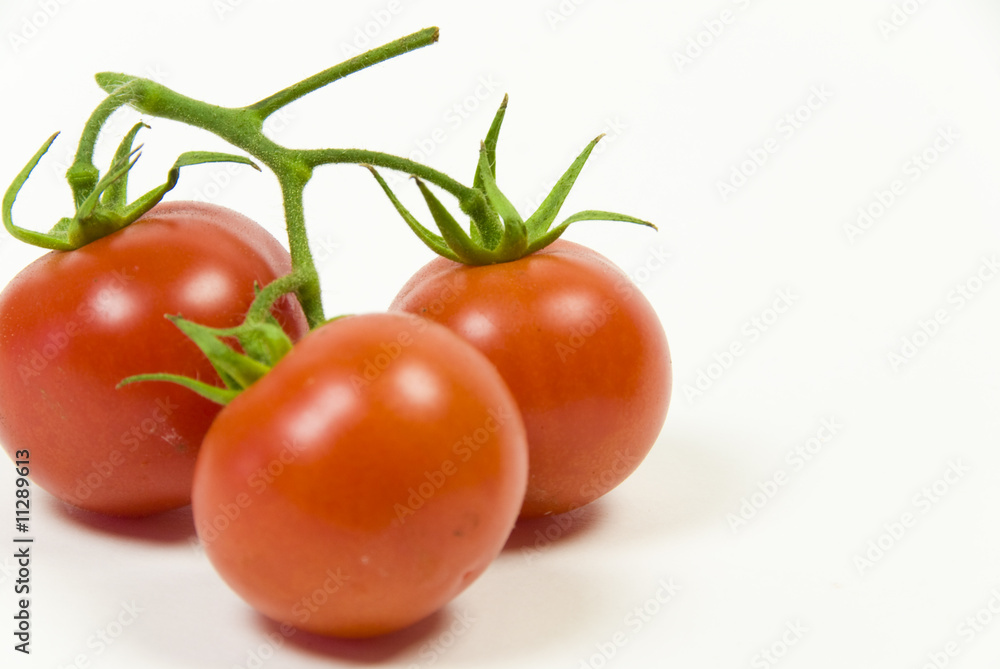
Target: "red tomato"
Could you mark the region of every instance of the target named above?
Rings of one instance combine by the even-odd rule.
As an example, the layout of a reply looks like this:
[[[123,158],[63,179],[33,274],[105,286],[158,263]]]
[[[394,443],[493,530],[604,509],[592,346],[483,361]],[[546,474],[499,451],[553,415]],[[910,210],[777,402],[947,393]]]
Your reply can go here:
[[[517,518],[527,479],[527,449],[524,430],[515,402],[496,370],[480,353],[445,328],[405,314],[374,314],[337,319],[313,331],[267,374],[223,409],[208,433],[196,469],[193,498],[196,527],[209,558],[226,582],[255,609],[279,622],[327,636],[362,637],[391,632],[417,622],[446,604],[481,574],[503,546]]]
[[[0,442],[11,458],[17,450],[29,450],[32,481],[62,500],[85,509],[122,516],[140,516],[188,505],[195,460],[204,435],[220,407],[178,386],[160,382],[138,383],[116,390],[119,381],[138,373],[169,372],[222,384],[203,354],[163,315],[176,314],[215,327],[239,325],[254,296],[254,282],[264,285],[291,270],[290,256],[268,232],[237,212],[205,203],[177,202],[160,204],[128,227],[71,252],[49,252],[21,271],[0,294]],[[277,304],[276,314],[294,339],[308,331],[305,319],[296,301],[289,299]]]
[[[671,390],[671,360],[665,334],[652,306],[623,272],[600,254],[572,242],[559,240],[542,250],[514,262],[474,267],[439,258],[422,268],[400,291],[390,308],[415,313],[445,325],[478,348],[494,363],[509,386],[521,410],[527,430],[530,456],[528,489],[521,515],[527,517],[566,512],[595,500],[623,481],[642,461],[658,437],[666,416]]]

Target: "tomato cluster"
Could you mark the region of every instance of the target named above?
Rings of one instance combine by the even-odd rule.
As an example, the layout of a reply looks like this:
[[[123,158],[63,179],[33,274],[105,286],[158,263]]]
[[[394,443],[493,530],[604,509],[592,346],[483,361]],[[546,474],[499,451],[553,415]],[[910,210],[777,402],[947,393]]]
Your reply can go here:
[[[624,272],[593,250],[558,238],[569,222],[591,219],[645,222],[609,212],[581,212],[552,229],[553,219],[597,139],[583,152],[535,215],[522,221],[494,183],[495,147],[506,99],[484,144],[472,189],[422,166],[370,152],[349,159],[408,169],[453,191],[474,221],[464,233],[421,181],[417,181],[443,235],[422,228],[371,169],[408,224],[440,257],[417,271],[385,312],[325,319],[297,203],[306,182],[294,179],[325,158],[334,163],[356,154],[294,152],[272,144],[242,146],[284,178],[291,253],[257,224],[231,210],[203,203],[158,201],[176,180],[178,167],[213,161],[248,159],[217,154],[183,154],[164,187],[131,207],[124,205],[124,176],[134,164],[130,132],[108,176],[100,180],[82,165],[70,169],[79,212],[43,238],[53,250],[24,269],[0,292],[0,442],[8,454],[31,449],[33,481],[64,502],[105,515],[144,516],[191,504],[199,538],[218,573],[251,606],[275,620],[320,634],[348,637],[375,636],[411,625],[445,605],[478,577],[497,556],[519,518],[565,513],[598,499],[630,475],[652,447],[664,423],[671,393],[671,363],[665,334],[653,308]],[[97,81],[141,111],[198,122],[235,143],[255,130],[249,115],[273,113],[269,98],[231,116],[151,83],[103,73]],[[28,241],[43,237],[12,226],[10,190],[4,202],[4,225]],[[14,195],[48,144],[15,182]]]

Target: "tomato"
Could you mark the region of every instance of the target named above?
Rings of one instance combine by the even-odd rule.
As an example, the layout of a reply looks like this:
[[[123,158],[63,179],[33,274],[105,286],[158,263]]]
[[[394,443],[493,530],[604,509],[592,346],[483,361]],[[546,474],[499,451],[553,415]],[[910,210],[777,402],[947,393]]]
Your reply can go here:
[[[24,269],[0,292],[0,442],[12,459],[16,450],[30,451],[32,481],[67,503],[96,512],[125,516],[140,516],[188,505],[198,446],[220,407],[176,385],[159,382],[138,383],[116,390],[117,383],[134,374],[160,372],[181,374],[222,385],[201,351],[163,316],[174,313],[213,327],[238,326],[254,297],[254,282],[264,285],[291,270],[289,254],[265,229],[234,211],[201,202],[160,203],[132,225],[74,251],[47,253]],[[293,339],[308,329],[297,301],[286,299],[276,306],[276,313]]]
[[[527,429],[530,456],[529,483],[521,516],[529,517],[566,512],[597,499],[624,480],[641,463],[659,435],[667,413],[672,381],[670,356],[666,337],[654,309],[627,276],[602,255],[570,241],[558,240],[549,246],[517,261],[485,266],[467,266],[439,257],[418,271],[402,289],[389,309],[411,312],[444,324],[483,352],[495,364],[517,400]]]
[[[523,424],[512,396],[496,370],[479,352],[443,327],[407,314],[372,314],[335,319],[310,333],[265,375],[223,409],[205,439],[194,481],[193,508],[197,530],[209,558],[225,581],[256,610],[277,621],[326,636],[363,637],[395,631],[416,622],[442,607],[478,577],[502,548],[516,520],[527,481],[527,448]]]

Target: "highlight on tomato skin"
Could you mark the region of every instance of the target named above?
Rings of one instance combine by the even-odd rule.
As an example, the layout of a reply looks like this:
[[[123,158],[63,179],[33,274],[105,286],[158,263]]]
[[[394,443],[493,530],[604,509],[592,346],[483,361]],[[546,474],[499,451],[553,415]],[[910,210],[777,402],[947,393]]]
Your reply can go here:
[[[528,488],[521,515],[531,517],[568,512],[596,500],[624,481],[641,463],[658,438],[665,421],[672,388],[672,367],[666,335],[653,307],[625,273],[598,252],[563,239],[516,261],[480,266],[465,265],[440,257],[423,266],[400,290],[389,309],[413,313],[447,326],[483,353],[494,364],[510,388],[522,412],[528,436],[530,459]]]
[[[222,410],[205,439],[194,479],[193,508],[197,531],[210,561],[228,585],[253,608],[276,621],[314,633],[342,637],[369,637],[405,628],[440,609],[472,583],[498,555],[516,521],[527,482],[527,447],[523,423],[512,395],[494,367],[479,352],[444,327],[409,314],[350,315],[314,329],[266,374]]]
[[[72,251],[52,251],[27,266],[0,293],[0,443],[10,456],[22,449],[31,450],[31,480],[64,502],[92,511],[117,516],[143,516],[189,505],[196,456],[203,438],[220,407],[173,384],[143,383],[117,389],[117,384],[130,375],[154,371],[173,372],[220,382],[200,350],[163,316],[180,313],[221,328],[238,325],[255,296],[254,284],[265,285],[292,270],[289,254],[265,229],[237,212],[215,205],[195,202],[160,203],[132,225]],[[274,312],[292,339],[303,337],[308,328],[301,310],[293,297],[278,301]]]

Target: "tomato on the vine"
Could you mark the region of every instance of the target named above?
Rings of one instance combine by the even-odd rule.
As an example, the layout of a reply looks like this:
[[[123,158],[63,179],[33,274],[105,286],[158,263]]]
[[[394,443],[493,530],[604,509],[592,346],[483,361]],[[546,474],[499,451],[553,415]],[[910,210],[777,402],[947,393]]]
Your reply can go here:
[[[636,224],[656,229],[652,223],[629,215],[600,210],[579,211],[556,225],[556,217],[602,135],[589,142],[531,215],[523,218],[496,182],[497,144],[508,101],[506,95],[481,146],[472,191],[450,190],[471,220],[466,228],[444,206],[419,175],[413,175],[440,234],[422,225],[406,208],[374,167],[368,168],[408,226],[427,247],[440,256],[420,269],[399,292],[389,309],[415,313],[445,325],[478,348],[495,365],[511,389],[524,417],[530,452],[529,482],[521,516],[526,517],[563,513],[592,502],[622,482],[640,464],[656,440],[665,420],[671,392],[671,362],[666,337],[655,310],[623,271],[594,250],[560,239],[567,227],[579,221],[600,220]]]
[[[255,285],[262,286],[291,271],[290,257],[277,240],[256,223],[234,211],[204,202],[160,203],[133,224],[73,251],[52,251],[27,266],[0,292],[0,443],[11,456],[20,449],[30,450],[32,480],[61,500],[92,511],[123,516],[140,516],[188,505],[195,460],[204,435],[220,407],[172,384],[146,383],[115,389],[125,377],[153,370],[176,373],[218,383],[218,376],[197,346],[163,316],[176,313],[219,328],[239,325],[255,296]],[[275,305],[274,313],[293,339],[303,336],[308,326],[294,297],[285,297]]]
[[[418,314],[445,325],[483,352],[498,369],[516,398],[526,425],[530,454],[529,483],[522,513],[525,517],[562,513],[591,502],[622,482],[642,461],[658,437],[665,420],[671,391],[671,362],[666,336],[653,308],[624,272],[594,250],[560,239],[541,250],[514,261],[474,267],[438,257],[419,270],[402,289],[389,308]]]
[[[527,451],[524,428],[513,397],[494,367],[479,352],[444,327],[406,314],[373,314],[340,318],[313,330],[261,378],[223,408],[205,438],[194,481],[193,508],[197,529],[209,558],[225,581],[255,609],[279,622],[324,635],[362,637],[390,632],[417,622],[446,604],[481,574],[503,546],[517,518],[527,479]]]

